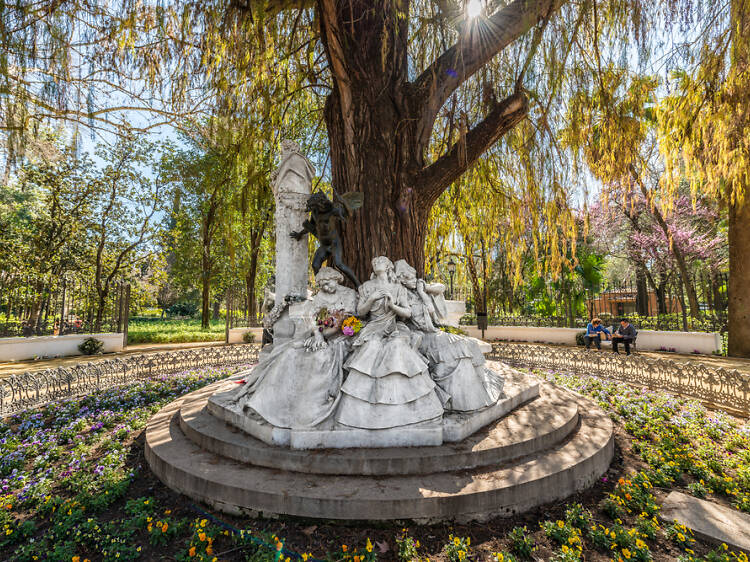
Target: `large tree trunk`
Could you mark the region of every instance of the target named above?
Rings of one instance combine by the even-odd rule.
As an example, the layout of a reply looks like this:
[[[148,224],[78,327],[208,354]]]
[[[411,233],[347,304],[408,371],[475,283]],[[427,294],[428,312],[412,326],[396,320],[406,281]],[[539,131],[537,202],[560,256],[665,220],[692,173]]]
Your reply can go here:
[[[750,358],[750,183],[745,180],[741,194],[736,192],[734,196],[745,195],[741,200],[728,197],[729,207],[728,211],[729,217],[729,259],[730,271],[728,285],[728,355]],[[733,0],[731,6],[731,17],[733,66],[732,73],[750,72],[750,9],[746,0]],[[741,105],[737,114],[737,135],[742,135],[743,126],[750,117],[745,103]]]
[[[318,0],[321,37],[330,65],[334,87],[326,102],[325,117],[329,138],[333,187],[340,193],[359,191],[364,192],[364,203],[344,227],[342,236],[344,260],[362,281],[369,278],[371,259],[384,254],[394,260],[404,258],[422,274],[424,267],[424,243],[430,209],[441,193],[506,132],[523,119],[529,110],[526,97],[519,91],[492,106],[487,116],[437,160],[428,166],[424,158],[439,109],[461,83],[487,63],[493,56],[535,25],[541,16],[557,9],[563,2],[559,0],[518,0],[499,10],[486,24],[496,32],[483,37],[470,33],[443,54],[415,80],[410,83],[407,55],[409,0],[350,0],[346,2]]]
[[[340,193],[359,191],[364,193],[363,207],[354,213],[343,232],[344,261],[352,267],[360,280],[369,279],[371,259],[384,254],[394,260],[405,259],[421,272],[424,264],[423,248],[429,209],[417,198],[413,188],[411,174],[422,167],[422,154],[418,149],[414,123],[408,119],[415,109],[407,90],[407,19],[398,19],[397,9],[408,10],[408,2],[383,2],[375,8],[369,1],[354,0],[350,2],[322,1],[320,9],[325,21],[322,32],[334,72],[347,77],[345,85],[340,79],[326,103],[325,112],[330,144],[333,187]],[[356,71],[351,71],[350,63],[355,61]]]
[[[737,203],[729,206],[729,254],[730,272],[728,284],[728,354],[732,356],[745,357],[750,357],[750,226],[750,194],[746,188],[745,197],[742,203]]]

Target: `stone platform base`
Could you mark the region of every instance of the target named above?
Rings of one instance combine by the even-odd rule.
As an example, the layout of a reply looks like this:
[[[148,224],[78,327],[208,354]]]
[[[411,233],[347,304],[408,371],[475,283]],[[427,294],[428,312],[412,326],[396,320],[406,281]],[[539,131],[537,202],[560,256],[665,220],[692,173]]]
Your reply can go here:
[[[155,474],[171,488],[228,513],[275,515],[282,514],[314,518],[358,520],[481,520],[500,515],[507,516],[566,497],[593,484],[606,471],[614,453],[613,424],[606,414],[589,400],[546,383],[535,385],[539,396],[517,403],[508,414],[460,441],[439,446],[341,449],[296,450],[268,443],[236,429],[212,415],[206,407],[210,396],[234,383],[225,380],[180,398],[153,416],[146,429],[146,458]],[[529,376],[511,370],[506,375],[506,394],[514,388],[529,388]]]

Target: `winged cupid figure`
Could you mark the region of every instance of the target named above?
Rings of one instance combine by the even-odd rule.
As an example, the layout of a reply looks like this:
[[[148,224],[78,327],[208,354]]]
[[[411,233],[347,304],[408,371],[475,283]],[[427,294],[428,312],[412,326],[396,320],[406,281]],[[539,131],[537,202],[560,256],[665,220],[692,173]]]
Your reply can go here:
[[[342,260],[342,250],[340,236],[340,224],[349,218],[353,211],[361,207],[363,202],[363,194],[359,192],[352,192],[341,195],[334,193],[334,201],[329,200],[323,192],[316,192],[309,197],[306,203],[306,212],[310,213],[309,220],[304,220],[301,231],[291,232],[290,236],[299,241],[307,232],[318,238],[319,246],[314,255],[312,265],[315,275],[319,271],[324,261],[328,259],[331,265],[340,271],[353,283],[355,287],[359,287],[360,283],[353,271]]]

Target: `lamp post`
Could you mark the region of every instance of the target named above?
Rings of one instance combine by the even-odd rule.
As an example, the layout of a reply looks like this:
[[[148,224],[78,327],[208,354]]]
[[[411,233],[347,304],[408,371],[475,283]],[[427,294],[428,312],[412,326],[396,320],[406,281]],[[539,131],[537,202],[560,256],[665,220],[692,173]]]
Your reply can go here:
[[[453,278],[456,271],[456,264],[452,257],[451,257],[447,265],[448,272],[450,277],[450,296],[452,301],[454,299],[453,284]]]

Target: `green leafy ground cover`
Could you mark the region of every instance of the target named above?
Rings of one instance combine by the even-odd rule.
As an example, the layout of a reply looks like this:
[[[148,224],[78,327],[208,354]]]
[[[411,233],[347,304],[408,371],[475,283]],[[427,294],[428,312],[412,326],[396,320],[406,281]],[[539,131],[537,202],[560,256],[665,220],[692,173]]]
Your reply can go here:
[[[209,329],[205,330],[201,328],[200,319],[171,319],[149,318],[137,318],[130,320],[128,328],[128,344],[157,343],[180,343],[210,341],[223,341],[225,332],[225,321],[219,321],[211,322]]]
[[[546,372],[537,374],[595,399],[617,423],[618,455],[610,471],[594,488],[566,502],[545,506],[523,516],[468,525],[403,525],[325,522],[292,518],[270,519],[235,518],[206,510],[163,486],[149,472],[143,456],[143,429],[150,416],[175,398],[228,375],[228,371],[205,369],[136,383],[95,393],[82,399],[62,401],[3,420],[0,424],[0,557],[5,560],[46,560],[79,562],[99,560],[298,560],[317,559],[358,562],[376,560],[513,560],[600,561],[654,560],[747,561],[747,556],[701,543],[684,527],[659,521],[660,505],[670,490],[677,489],[750,512],[750,425],[724,414],[708,411],[699,404],[590,377],[577,377]]]

